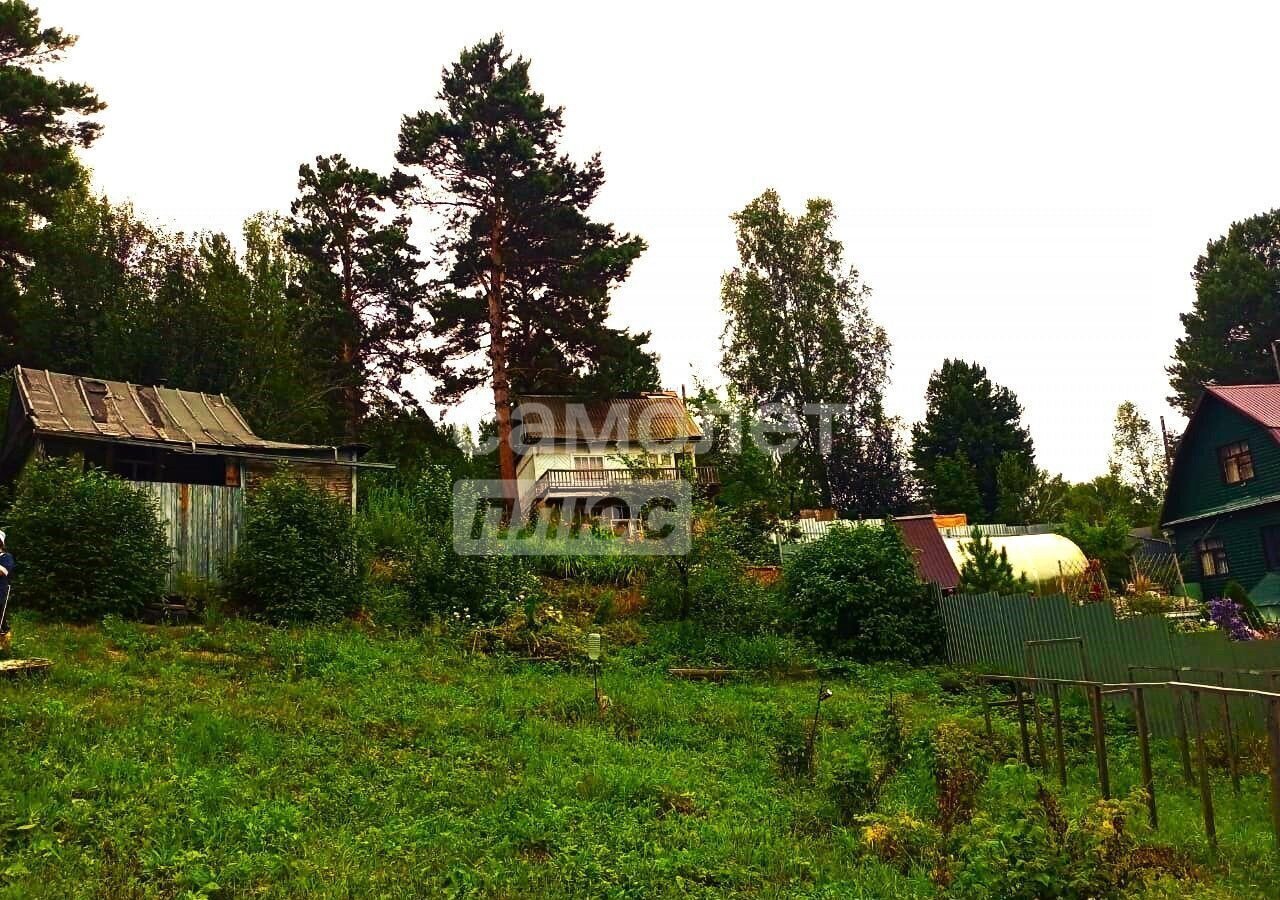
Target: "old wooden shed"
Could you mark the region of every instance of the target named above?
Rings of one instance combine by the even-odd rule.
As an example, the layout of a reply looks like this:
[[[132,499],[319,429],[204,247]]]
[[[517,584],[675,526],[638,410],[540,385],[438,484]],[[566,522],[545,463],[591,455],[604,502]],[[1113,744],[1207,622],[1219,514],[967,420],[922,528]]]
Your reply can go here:
[[[244,492],[285,465],[303,478],[355,508],[360,469],[389,467],[359,461],[365,448],[360,445],[325,446],[268,440],[255,434],[231,400],[223,395],[151,386],[18,367],[13,370],[5,436],[0,453],[0,481],[11,482],[33,456],[75,458],[132,481],[154,498],[175,554],[173,576],[184,573],[216,581],[219,566],[235,549],[242,520]]]

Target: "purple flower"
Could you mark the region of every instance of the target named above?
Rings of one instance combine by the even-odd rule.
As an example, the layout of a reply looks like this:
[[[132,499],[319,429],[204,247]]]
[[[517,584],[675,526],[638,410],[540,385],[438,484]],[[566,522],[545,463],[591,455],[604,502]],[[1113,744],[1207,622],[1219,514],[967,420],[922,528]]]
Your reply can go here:
[[[1218,627],[1227,632],[1232,641],[1247,641],[1256,639],[1261,636],[1244,620],[1241,605],[1235,601],[1227,598],[1214,598],[1208,602],[1209,613],[1211,618]]]

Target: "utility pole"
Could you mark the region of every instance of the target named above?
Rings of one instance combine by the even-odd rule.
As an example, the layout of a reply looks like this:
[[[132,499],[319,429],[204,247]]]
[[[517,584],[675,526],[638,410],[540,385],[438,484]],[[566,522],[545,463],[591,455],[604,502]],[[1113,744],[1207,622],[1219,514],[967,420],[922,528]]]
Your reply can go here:
[[[1280,381],[1280,353],[1277,352],[1277,344],[1280,343],[1280,340],[1273,340],[1271,343],[1271,350],[1273,358],[1273,362],[1276,369],[1277,376],[1277,380]]]

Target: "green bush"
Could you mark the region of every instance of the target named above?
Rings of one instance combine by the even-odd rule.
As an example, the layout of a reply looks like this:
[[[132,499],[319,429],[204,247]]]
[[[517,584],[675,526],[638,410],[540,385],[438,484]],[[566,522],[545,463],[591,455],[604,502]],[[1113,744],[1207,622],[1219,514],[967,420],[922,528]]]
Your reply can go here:
[[[1134,831],[1143,831],[1141,793],[1136,791],[1124,800],[1096,800],[1075,817],[1063,811],[1054,795],[1040,784],[1035,787],[1035,804],[1020,804],[998,813],[980,811],[961,830],[954,857],[958,864],[949,894],[964,900],[1085,900],[1091,898],[1127,896],[1126,888],[1154,870],[1135,850],[1138,846]]]
[[[364,566],[356,529],[350,511],[343,503],[286,470],[266,481],[248,496],[240,544],[227,572],[227,590],[249,610],[276,624],[336,621],[357,611],[366,593]]]
[[[864,753],[858,753],[836,767],[830,788],[830,796],[836,810],[836,819],[839,824],[849,825],[862,816],[875,810],[879,802],[879,786],[870,762]]]
[[[964,720],[948,719],[938,724],[932,740],[932,770],[937,792],[938,824],[944,834],[949,834],[958,823],[969,820],[975,810],[979,792],[986,778],[988,761],[982,756],[983,736]]]
[[[735,533],[717,513],[707,513],[695,526],[688,554],[657,557],[645,587],[645,594],[656,614],[663,617],[696,622],[704,628],[745,635],[771,634],[790,629],[788,609],[778,588],[760,584],[746,573],[747,561],[738,552],[734,544]]]
[[[453,476],[446,467],[427,465],[413,482],[407,485],[395,480],[379,482],[366,492],[360,513],[359,528],[372,552],[387,565],[376,567],[384,573],[373,600],[382,618],[402,626],[409,620],[462,619],[471,622],[491,622],[503,619],[512,607],[540,594],[540,584],[524,559],[503,554],[498,547],[492,555],[457,555],[453,545]]]
[[[515,607],[522,607],[529,597],[540,595],[542,586],[521,558],[504,555],[497,551],[491,555],[459,555],[454,551],[450,535],[439,530],[433,539],[424,543],[411,563],[406,587],[413,607],[422,619],[451,617],[456,613],[474,622],[493,622],[502,618]]]
[[[151,500],[125,481],[98,470],[82,471],[78,463],[36,460],[27,466],[18,482],[9,517],[9,546],[19,564],[14,583],[14,602],[59,619],[86,621],[112,614],[131,616],[163,596],[165,577],[171,563],[171,551]]]
[[[785,588],[800,630],[823,646],[860,661],[891,660],[922,662],[936,658],[942,650],[943,628],[931,590],[918,577],[912,557],[895,525],[830,528],[822,539],[803,545],[789,558],[784,571]]]

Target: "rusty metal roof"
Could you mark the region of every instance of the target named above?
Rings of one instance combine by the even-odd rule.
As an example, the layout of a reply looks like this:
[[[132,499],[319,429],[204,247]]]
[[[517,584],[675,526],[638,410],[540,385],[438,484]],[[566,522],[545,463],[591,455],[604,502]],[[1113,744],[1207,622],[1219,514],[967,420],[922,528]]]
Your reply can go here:
[[[1272,437],[1280,443],[1280,384],[1249,384],[1245,385],[1205,385],[1205,391],[1217,397],[1242,414],[1270,430]]]
[[[934,583],[944,590],[951,590],[958,586],[960,579],[959,572],[932,515],[898,517],[894,520],[902,532],[904,541],[912,551],[919,574],[924,581]]]
[[[41,434],[182,444],[188,446],[287,452],[331,448],[267,440],[256,435],[227,396],[77,376],[18,366],[13,372],[18,395],[32,427]]]
[[[636,443],[644,441],[677,441],[702,439],[702,432],[687,410],[681,398],[671,391],[634,397],[595,401],[583,401],[560,395],[525,395],[514,411],[514,419],[522,425],[524,443],[548,440]]]

